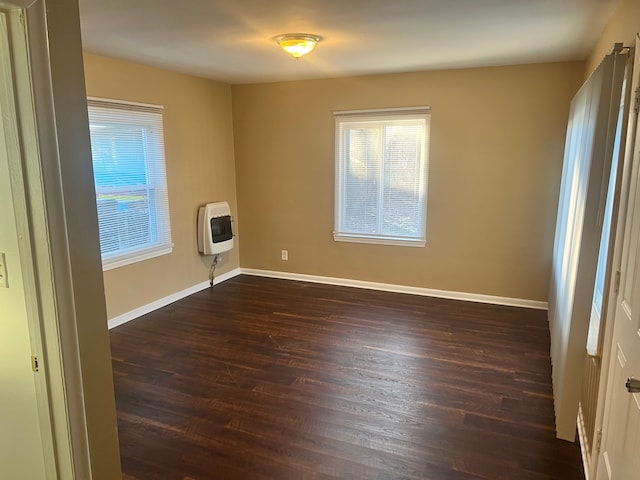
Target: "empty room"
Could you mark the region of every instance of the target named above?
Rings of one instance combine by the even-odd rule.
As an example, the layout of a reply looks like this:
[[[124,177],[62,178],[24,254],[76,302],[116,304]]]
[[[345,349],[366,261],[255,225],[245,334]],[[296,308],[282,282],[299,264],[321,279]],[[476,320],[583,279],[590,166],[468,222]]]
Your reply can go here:
[[[0,326],[2,381],[0,477],[14,480],[395,479],[631,480],[640,470],[640,227],[638,128],[640,2],[636,0],[348,1],[187,1],[9,0],[0,2],[1,139]]]

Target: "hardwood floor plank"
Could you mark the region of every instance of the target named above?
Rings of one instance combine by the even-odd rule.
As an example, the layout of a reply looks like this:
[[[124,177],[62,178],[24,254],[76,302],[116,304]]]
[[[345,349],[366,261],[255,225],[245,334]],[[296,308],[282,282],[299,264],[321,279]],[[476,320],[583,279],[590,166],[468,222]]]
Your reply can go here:
[[[584,478],[578,445],[555,439],[547,312],[241,275],[110,331],[123,468],[126,480],[293,479],[576,480]]]

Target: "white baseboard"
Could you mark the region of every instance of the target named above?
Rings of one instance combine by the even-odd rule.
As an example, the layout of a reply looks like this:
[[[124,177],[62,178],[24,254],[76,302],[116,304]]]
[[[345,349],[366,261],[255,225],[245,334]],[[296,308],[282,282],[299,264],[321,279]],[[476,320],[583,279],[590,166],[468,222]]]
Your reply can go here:
[[[376,290],[466,301],[546,310],[548,306],[547,302],[460,292],[448,291],[424,288],[332,277],[244,268],[237,268],[215,278],[214,284],[221,283],[240,274],[284,279]],[[167,296],[108,320],[108,328],[111,329],[200,291],[209,287],[209,281],[201,283]]]
[[[340,278],[319,276],[286,272],[242,268],[240,273],[250,275],[268,277],[318,283],[353,287],[433,297],[500,305],[520,307],[544,310],[548,309],[547,302],[470,293],[449,291],[382,283]]]
[[[196,285],[157,300],[148,304],[142,306],[118,316],[108,320],[108,329],[114,328],[160,308],[181,299],[210,287],[209,280]],[[228,272],[215,277],[214,282],[214,286],[240,274],[240,269],[237,268]]]

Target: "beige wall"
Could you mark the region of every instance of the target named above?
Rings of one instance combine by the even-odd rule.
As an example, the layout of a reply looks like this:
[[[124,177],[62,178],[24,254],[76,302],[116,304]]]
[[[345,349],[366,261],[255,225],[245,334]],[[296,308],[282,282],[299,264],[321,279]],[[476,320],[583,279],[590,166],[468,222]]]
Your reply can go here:
[[[242,267],[319,275],[480,294],[545,301],[547,297],[560,176],[569,103],[583,76],[583,62],[564,63],[401,74],[233,86],[233,113],[239,214],[242,230],[240,241]],[[332,111],[342,110],[409,106],[430,105],[432,112],[426,248],[339,243],[332,240],[334,201],[334,132]],[[280,249],[289,250],[289,262],[280,261]]]
[[[165,148],[172,237],[175,247],[171,254],[104,272],[108,317],[111,318],[208,280],[210,257],[202,257],[197,253],[196,234],[197,207],[211,201],[228,201],[234,215],[236,211],[235,176],[231,111],[231,88],[226,84],[85,53],[85,68],[87,95],[92,96],[164,105]],[[223,273],[238,267],[238,247],[224,255],[215,274]]]
[[[622,42],[627,46],[633,46],[635,42],[635,34],[640,32],[640,1],[636,0],[621,0],[611,17],[588,59],[586,69],[587,75],[591,73],[597,66],[605,55],[610,51],[614,43],[618,42]]]

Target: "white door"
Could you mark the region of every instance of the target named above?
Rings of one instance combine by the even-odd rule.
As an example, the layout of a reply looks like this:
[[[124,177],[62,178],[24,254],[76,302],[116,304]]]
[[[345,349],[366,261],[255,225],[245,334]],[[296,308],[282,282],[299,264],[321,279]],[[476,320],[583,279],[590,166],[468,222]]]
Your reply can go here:
[[[604,426],[604,439],[597,471],[597,480],[629,480],[640,479],[640,393],[629,393],[625,384],[628,378],[640,379],[640,174],[640,137],[638,127],[636,131],[628,133],[636,135],[626,215],[621,220],[625,222],[619,293],[615,299],[616,303],[615,323],[610,361],[608,386],[607,409]],[[640,68],[636,61],[635,69]]]
[[[44,454],[34,376],[31,366],[31,343],[17,231],[9,169],[6,135],[16,131],[15,125],[8,125],[16,119],[3,110],[0,102],[0,263],[0,339],[0,476],[17,480],[40,480],[46,478]],[[7,47],[7,27],[5,15],[0,11],[0,47]]]

